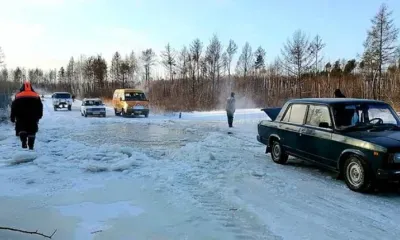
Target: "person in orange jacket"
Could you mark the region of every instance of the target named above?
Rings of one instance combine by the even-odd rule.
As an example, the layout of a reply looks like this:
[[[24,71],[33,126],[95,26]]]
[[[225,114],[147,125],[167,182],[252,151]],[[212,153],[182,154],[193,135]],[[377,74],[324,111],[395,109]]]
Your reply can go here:
[[[22,86],[19,93],[16,94],[15,98],[12,103],[11,108],[11,117],[10,115],[11,122],[16,123],[16,128],[19,132],[19,136],[22,144],[22,148],[26,148],[29,146],[29,150],[33,150],[35,141],[36,134],[38,130],[38,124],[43,115],[43,105],[39,95],[34,91],[30,83],[27,80]]]

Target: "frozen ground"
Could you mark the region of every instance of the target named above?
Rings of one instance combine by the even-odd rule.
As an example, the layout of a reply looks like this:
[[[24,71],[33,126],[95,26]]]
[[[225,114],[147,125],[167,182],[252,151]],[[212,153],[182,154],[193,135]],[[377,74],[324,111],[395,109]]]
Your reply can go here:
[[[366,195],[350,192],[344,183],[333,179],[331,174],[301,162],[293,160],[286,166],[275,165],[264,153],[264,147],[256,141],[256,123],[267,116],[258,109],[241,110],[237,112],[232,136],[227,134],[225,112],[193,113],[183,113],[180,120],[177,115],[151,115],[147,118],[116,118],[110,108],[107,118],[85,118],[80,116],[78,101],[72,111],[54,112],[46,99],[44,118],[40,123],[35,152],[21,151],[11,125],[0,126],[0,225],[40,231],[50,234],[54,229],[58,229],[55,239],[208,239],[397,239],[400,233],[400,197],[395,191]],[[4,231],[0,231],[0,239],[44,239],[39,237]]]

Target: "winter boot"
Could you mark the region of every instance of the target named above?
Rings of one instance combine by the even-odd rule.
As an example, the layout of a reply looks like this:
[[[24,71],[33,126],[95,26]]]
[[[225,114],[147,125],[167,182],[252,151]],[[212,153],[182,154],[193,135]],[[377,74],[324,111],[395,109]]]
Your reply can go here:
[[[23,149],[27,148],[27,133],[22,131],[19,133],[19,136],[22,144],[22,148],[25,148]]]
[[[30,150],[33,150],[34,149],[35,137],[36,136],[28,136],[28,145]]]

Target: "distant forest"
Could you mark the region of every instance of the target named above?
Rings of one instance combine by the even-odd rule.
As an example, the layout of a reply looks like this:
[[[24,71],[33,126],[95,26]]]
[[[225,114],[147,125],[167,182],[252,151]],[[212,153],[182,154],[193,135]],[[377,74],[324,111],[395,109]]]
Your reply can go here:
[[[156,54],[150,47],[139,53],[133,52],[126,54],[115,52],[109,65],[102,55],[71,57],[68,63],[58,69],[27,69],[20,67],[9,69],[0,66],[0,96],[26,79],[30,80],[36,87],[52,91],[69,91],[79,98],[88,97],[100,97],[108,101],[115,88],[137,87],[145,90],[154,108],[170,111],[207,110],[222,108],[225,100],[231,91],[236,92],[238,107],[260,107],[280,105],[289,98],[306,97],[332,97],[335,89],[340,88],[346,97],[369,98],[384,100],[400,109],[400,51],[398,37],[399,30],[394,24],[391,11],[386,4],[382,4],[375,15],[371,14],[371,26],[366,31],[363,53],[353,59],[339,59],[334,62],[325,62],[322,56],[326,44],[320,35],[310,37],[301,30],[295,31],[282,46],[280,55],[266,65],[266,51],[261,45],[254,48],[248,42],[239,48],[233,39],[224,45],[215,34],[206,44],[197,38],[183,48],[178,50],[167,44],[161,54]],[[165,68],[165,77],[154,77],[154,69],[157,65]],[[0,65],[6,63],[6,58],[0,49]],[[232,62],[235,55],[239,55],[238,62]]]

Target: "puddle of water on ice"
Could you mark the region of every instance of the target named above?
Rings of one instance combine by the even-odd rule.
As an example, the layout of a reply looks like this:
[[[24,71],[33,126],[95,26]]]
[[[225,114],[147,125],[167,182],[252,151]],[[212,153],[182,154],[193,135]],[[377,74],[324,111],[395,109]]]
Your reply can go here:
[[[78,217],[81,221],[78,228],[76,230],[76,236],[80,237],[85,236],[85,239],[93,239],[96,231],[103,231],[109,228],[106,224],[108,220],[115,219],[119,217],[126,217],[137,216],[144,212],[144,210],[140,208],[133,206],[128,202],[121,201],[117,202],[105,204],[101,204],[89,202],[84,202],[77,204],[72,205],[60,206],[56,207],[62,215],[72,217]]]
[[[194,131],[190,129],[168,127],[155,124],[120,123],[118,124],[107,124],[96,126],[92,129],[87,130],[84,134],[73,134],[73,140],[81,141],[92,144],[120,144],[125,146],[134,147],[158,148],[162,147],[177,148],[184,144],[190,142],[198,141],[205,137],[205,133],[198,131]]]

